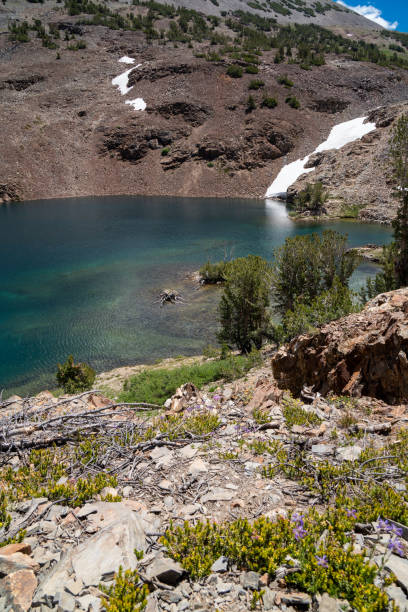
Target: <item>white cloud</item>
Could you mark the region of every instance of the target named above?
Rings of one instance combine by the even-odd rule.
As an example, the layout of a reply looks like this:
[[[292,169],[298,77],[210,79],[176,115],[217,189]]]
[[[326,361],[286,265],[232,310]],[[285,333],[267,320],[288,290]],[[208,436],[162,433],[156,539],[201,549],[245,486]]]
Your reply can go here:
[[[336,0],[336,3],[341,5],[361,15],[374,22],[380,26],[386,29],[390,30],[394,30],[399,26],[397,21],[392,22],[392,23],[381,17],[383,11],[371,5],[362,5],[352,6],[347,4],[341,0]]]

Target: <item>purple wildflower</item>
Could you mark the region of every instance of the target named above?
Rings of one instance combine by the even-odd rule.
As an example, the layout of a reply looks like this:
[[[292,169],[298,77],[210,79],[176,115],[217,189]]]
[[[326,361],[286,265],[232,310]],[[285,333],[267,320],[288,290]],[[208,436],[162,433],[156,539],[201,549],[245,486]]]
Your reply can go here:
[[[388,549],[392,552],[397,554],[402,557],[404,556],[404,549],[401,542],[396,538],[390,540],[388,544]]]
[[[316,561],[317,559],[317,564],[322,567],[326,568],[328,567],[328,563],[327,556],[325,555],[321,556],[315,555]]]
[[[186,412],[192,412],[195,408],[195,406],[189,406],[186,408]]]
[[[357,518],[357,514],[355,509],[346,509],[347,516],[350,518],[358,519]]]
[[[387,532],[392,530],[392,527],[387,519],[385,520],[381,519],[383,518],[378,518],[377,524],[379,529],[387,531]]]
[[[397,525],[392,525],[392,533],[399,537],[401,537],[403,534],[403,529],[396,526]]]
[[[239,424],[238,423],[235,427],[236,432],[237,431],[240,431],[241,428]]]
[[[221,396],[219,395],[214,395],[213,398],[213,400],[217,402],[221,400]]]
[[[292,521],[303,528],[304,526],[304,515],[303,515],[296,512],[292,515]]]
[[[304,537],[307,533],[307,532],[303,527],[302,525],[298,525],[294,530],[293,528],[293,533],[296,540],[298,541]]]

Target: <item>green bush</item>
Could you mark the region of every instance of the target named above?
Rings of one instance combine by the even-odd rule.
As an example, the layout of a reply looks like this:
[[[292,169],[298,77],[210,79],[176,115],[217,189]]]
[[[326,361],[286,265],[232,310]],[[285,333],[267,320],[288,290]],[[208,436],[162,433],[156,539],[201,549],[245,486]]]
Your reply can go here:
[[[237,65],[232,65],[228,67],[227,71],[227,75],[233,78],[241,78],[243,75],[243,70],[241,66]]]
[[[321,214],[324,204],[328,198],[328,193],[325,191],[321,182],[314,183],[309,183],[306,188],[299,192],[295,198],[294,203],[296,211],[301,212],[309,211],[313,214]]]
[[[226,279],[226,273],[228,262],[226,261],[221,261],[214,263],[208,261],[199,269],[200,281],[204,284],[214,284],[224,282]]]
[[[317,415],[312,412],[308,412],[303,408],[300,400],[291,398],[282,400],[282,412],[287,426],[290,430],[294,425],[310,427],[320,425],[322,421]]]
[[[267,108],[271,109],[275,108],[278,104],[277,100],[275,98],[267,96],[265,96],[262,101],[262,106]]]
[[[277,79],[278,83],[285,86],[285,87],[289,88],[293,87],[294,83],[285,75],[277,77]]]
[[[87,47],[86,43],[84,40],[80,40],[66,47],[70,50],[76,51],[84,49]]]
[[[375,278],[368,278],[365,286],[360,291],[360,296],[363,302],[373,298],[378,294],[390,291],[398,288],[398,283],[395,270],[397,251],[395,243],[394,242],[389,245],[383,247],[383,251],[380,263],[382,267],[382,271],[376,274]]]
[[[172,369],[165,369],[147,370],[130,378],[125,384],[120,396],[120,401],[133,402],[144,402],[161,405],[175,393],[176,389],[187,382],[191,382],[199,388],[208,383],[222,379],[232,380],[242,376],[259,362],[259,355],[255,352],[247,356],[229,356],[223,359],[210,361],[198,365],[184,366]]]
[[[121,565],[118,574],[115,574],[114,581],[112,585],[108,587],[104,585],[99,586],[100,590],[107,595],[107,598],[102,597],[102,601],[103,609],[107,612],[142,612],[147,607],[147,598],[149,594],[149,589],[147,585],[141,583],[137,571],[127,570],[124,573]]]
[[[272,269],[269,263],[259,256],[250,255],[245,258],[237,258],[228,265],[224,292],[220,300],[219,309],[221,329],[217,336],[220,343],[225,343],[230,346],[235,346],[242,352],[249,352],[254,345],[258,350],[262,345],[264,338],[268,336],[268,331],[270,326],[269,305],[271,282],[271,273]]]
[[[81,363],[75,364],[71,354],[63,365],[59,364],[56,376],[58,386],[63,388],[66,393],[73,394],[80,393],[91,389],[96,375],[95,370],[85,363]]]
[[[256,105],[254,97],[251,95],[250,95],[247,100],[246,108],[246,112],[249,113],[256,109]]]
[[[253,90],[257,90],[264,86],[265,85],[264,81],[257,79],[258,80],[253,80],[249,83],[248,88],[248,89]]]
[[[286,98],[285,101],[291,108],[298,109],[300,108],[300,103],[298,99],[294,96],[290,96]]]
[[[350,290],[350,289],[335,279],[332,287],[328,290],[321,293],[310,302],[305,303],[299,297],[295,301],[293,310],[288,310],[284,315],[281,324],[274,327],[274,334],[275,340],[279,343],[286,342],[301,334],[311,332],[317,328],[331,321],[336,320],[360,309],[356,297]]]
[[[232,565],[236,565],[241,570],[250,570],[261,574],[268,573],[272,580],[278,567],[296,558],[299,563],[299,571],[288,573],[284,579],[287,585],[312,594],[328,592],[330,596],[347,600],[358,612],[386,612],[388,608],[388,595],[376,584],[381,571],[361,554],[354,553],[352,545],[344,546],[351,541],[350,530],[354,527],[344,508],[328,511],[321,515],[312,509],[304,516],[293,515],[287,518],[280,517],[275,522],[263,516],[254,520],[240,519],[228,524],[205,523],[198,521],[194,526],[185,521],[183,526],[175,527],[172,523],[161,540],[171,557],[181,563],[193,580],[210,574],[212,563],[221,556],[227,557]],[[392,581],[385,581],[385,586]]]
[[[163,156],[167,156],[170,150],[170,148],[168,147],[164,147],[161,152],[162,157]]]
[[[249,74],[258,74],[259,70],[257,66],[252,64],[250,64],[245,67],[245,72]]]

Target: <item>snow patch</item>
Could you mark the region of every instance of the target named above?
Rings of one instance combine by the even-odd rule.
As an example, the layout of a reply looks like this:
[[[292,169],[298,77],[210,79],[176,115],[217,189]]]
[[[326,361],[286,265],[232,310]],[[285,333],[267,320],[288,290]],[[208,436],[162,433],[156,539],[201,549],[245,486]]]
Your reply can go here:
[[[146,104],[143,98],[137,98],[133,100],[127,100],[126,99],[125,104],[132,105],[134,109],[135,110],[140,111],[144,111],[146,108]]]
[[[346,145],[359,139],[370,132],[376,129],[375,123],[364,123],[367,117],[361,117],[337,125],[333,127],[327,140],[317,147],[314,152],[304,158],[288,164],[282,168],[275,179],[266,192],[265,197],[270,198],[284,192],[303,174],[311,172],[316,168],[304,168],[312,154],[332,149],[339,149]]]
[[[135,61],[135,59],[128,56],[122,56],[118,61],[122,63],[129,64],[133,64]]]
[[[133,67],[123,73],[112,79],[112,85],[117,86],[121,94],[124,95],[128,93],[132,88],[133,87],[128,87],[128,77],[129,73],[134,69]]]

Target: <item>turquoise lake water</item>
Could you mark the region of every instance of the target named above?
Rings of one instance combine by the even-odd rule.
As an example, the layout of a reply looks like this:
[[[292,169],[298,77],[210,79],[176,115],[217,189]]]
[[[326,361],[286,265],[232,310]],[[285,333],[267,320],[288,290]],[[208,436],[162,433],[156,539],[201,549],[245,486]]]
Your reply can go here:
[[[87,361],[100,371],[121,365],[152,362],[161,357],[199,353],[214,338],[219,290],[214,288],[198,289],[187,276],[209,258],[213,261],[223,258],[225,249],[235,257],[255,253],[271,259],[275,248],[283,243],[286,237],[331,228],[348,234],[351,246],[369,243],[383,244],[391,240],[391,228],[345,221],[329,223],[296,223],[287,218],[284,204],[250,200],[199,199],[151,197],[97,197],[39,201],[0,205],[0,390],[5,389],[5,397],[12,392],[32,393],[47,387],[55,387],[56,364],[72,353],[76,359]],[[178,288],[183,294],[187,304],[161,308],[154,303],[161,290],[167,287]],[[354,287],[375,271],[371,265],[361,266],[353,279]]]

